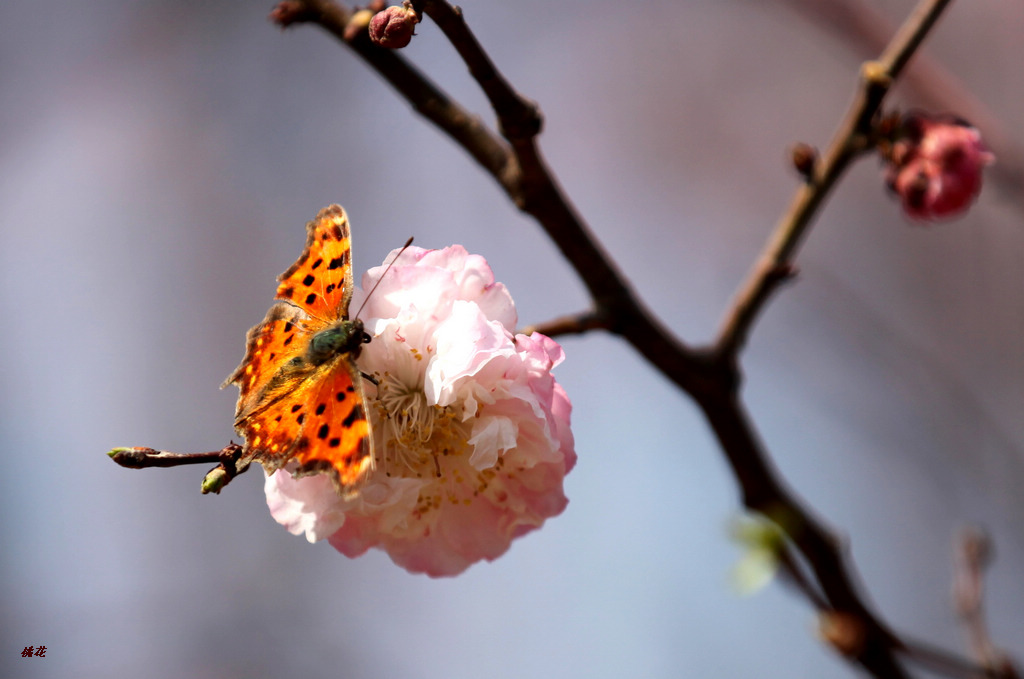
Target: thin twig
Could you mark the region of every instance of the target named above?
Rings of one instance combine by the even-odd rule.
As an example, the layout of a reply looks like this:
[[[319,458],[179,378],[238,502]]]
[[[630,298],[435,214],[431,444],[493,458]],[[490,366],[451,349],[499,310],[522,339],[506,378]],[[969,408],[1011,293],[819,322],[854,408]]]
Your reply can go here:
[[[231,443],[221,450],[217,451],[198,453],[176,453],[144,447],[128,447],[111,449],[108,454],[114,462],[124,467],[133,469],[154,468],[167,468],[185,465],[219,463],[225,456],[230,457],[241,451],[242,447],[237,444]]]
[[[908,660],[942,675],[956,679],[1011,679],[1010,677],[988,669],[973,662],[921,641],[903,639],[903,645],[898,649]]]
[[[298,6],[288,24],[309,23],[317,24],[351,48],[394,87],[414,107],[417,112],[447,134],[490,174],[501,178],[508,172],[509,154],[505,144],[474,116],[462,107],[394,51],[379,47],[371,42],[364,25],[360,30],[346,31],[354,16],[348,9],[330,0],[293,0],[289,5]]]
[[[987,170],[997,188],[1012,198],[1012,203],[1019,209],[1024,208],[1021,198],[1024,191],[1024,144],[1012,135],[1007,125],[1002,121],[956,77],[940,63],[926,54],[916,54],[913,66],[901,79],[901,87],[911,90],[919,106],[938,112],[954,112],[981,130],[983,137],[997,157],[997,163]],[[784,0],[788,5],[853,46],[861,53],[877,53],[885,44],[892,32],[891,24],[870,4],[861,0]]]
[[[608,330],[609,326],[609,320],[605,314],[594,312],[584,312],[579,314],[560,317],[546,322],[525,327],[517,332],[524,334],[530,334],[537,332],[552,337],[570,334],[580,334],[598,329]]]
[[[954,606],[968,637],[972,653],[976,659],[987,671],[987,676],[1009,679],[1019,678],[1019,673],[1011,660],[992,643],[984,613],[984,572],[992,558],[992,545],[987,535],[979,529],[964,528],[958,537],[955,549],[955,568],[953,590]]]
[[[991,544],[987,536],[979,530],[965,529],[961,532],[955,552],[954,603],[958,615],[968,635],[972,651],[978,661],[990,667],[996,655],[995,648],[990,639],[983,610],[984,588],[984,572],[991,557]]]
[[[217,466],[206,474],[201,487],[202,493],[217,493],[236,476],[246,471],[249,466],[248,462],[239,463],[243,449],[240,444],[230,443],[219,451],[196,453],[176,453],[144,447],[129,447],[112,449],[108,454],[114,462],[124,467],[133,469],[154,468],[167,468],[186,465],[217,463]]]
[[[950,0],[921,0],[886,48],[878,61],[866,63],[862,69],[857,94],[827,150],[815,164],[814,171],[799,188],[726,315],[715,343],[715,351],[724,358],[736,356],[745,344],[754,322],[780,281],[778,272],[790,266],[819,209],[835,184],[856,157],[867,148],[872,121],[891,86]]]
[[[481,88],[499,119],[499,129],[502,135],[514,144],[522,140],[531,140],[541,132],[542,118],[536,104],[520,95],[496,68],[466,24],[461,8],[433,0],[412,0],[413,6],[429,16],[435,22],[455,48],[472,75]]]

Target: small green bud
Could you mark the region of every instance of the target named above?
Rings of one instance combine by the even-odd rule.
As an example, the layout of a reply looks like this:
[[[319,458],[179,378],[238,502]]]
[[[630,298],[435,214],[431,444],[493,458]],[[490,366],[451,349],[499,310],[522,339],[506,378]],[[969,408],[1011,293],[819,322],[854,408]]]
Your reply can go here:
[[[223,467],[218,466],[207,473],[202,482],[201,489],[202,494],[206,494],[210,493],[219,494],[220,490],[227,484],[230,478],[226,471]]]

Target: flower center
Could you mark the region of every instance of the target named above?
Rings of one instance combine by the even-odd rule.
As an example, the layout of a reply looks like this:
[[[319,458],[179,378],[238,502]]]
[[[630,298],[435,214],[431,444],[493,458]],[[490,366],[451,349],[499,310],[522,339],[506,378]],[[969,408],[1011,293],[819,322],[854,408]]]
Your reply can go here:
[[[375,460],[376,466],[389,476],[441,479],[444,471],[439,457],[461,452],[465,447],[466,435],[456,418],[453,408],[428,404],[422,382],[410,384],[388,372],[376,376],[378,380],[377,395],[374,404],[377,416],[373,423],[380,433],[377,440],[381,445]]]

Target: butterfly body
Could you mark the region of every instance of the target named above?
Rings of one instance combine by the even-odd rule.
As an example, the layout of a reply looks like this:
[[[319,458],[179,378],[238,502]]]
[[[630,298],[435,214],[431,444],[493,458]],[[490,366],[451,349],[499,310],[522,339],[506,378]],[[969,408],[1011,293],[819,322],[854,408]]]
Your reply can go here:
[[[358,320],[342,320],[318,332],[311,338],[306,351],[305,359],[314,365],[320,365],[337,356],[348,354],[354,361],[358,356],[363,344],[368,341],[368,336],[365,334],[362,321]]]
[[[353,287],[348,223],[343,208],[332,204],[307,225],[307,243],[301,257],[280,277],[276,300],[262,322],[248,331],[246,357],[224,384],[238,384],[240,391],[234,427],[246,440],[240,463],[260,462],[269,473],[287,465],[295,476],[328,473],[342,495],[353,496],[372,464],[372,438],[363,404],[362,376],[355,363],[363,344],[369,340],[360,320],[347,317]]]

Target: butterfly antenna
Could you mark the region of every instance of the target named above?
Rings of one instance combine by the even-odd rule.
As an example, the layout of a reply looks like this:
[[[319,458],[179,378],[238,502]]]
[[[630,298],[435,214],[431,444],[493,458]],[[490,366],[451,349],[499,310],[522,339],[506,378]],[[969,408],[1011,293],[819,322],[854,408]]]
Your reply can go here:
[[[351,317],[353,318],[358,318],[366,304],[370,298],[397,260],[413,242],[413,237],[410,237],[402,247],[398,253],[387,266],[385,270],[367,295],[356,314]]]

